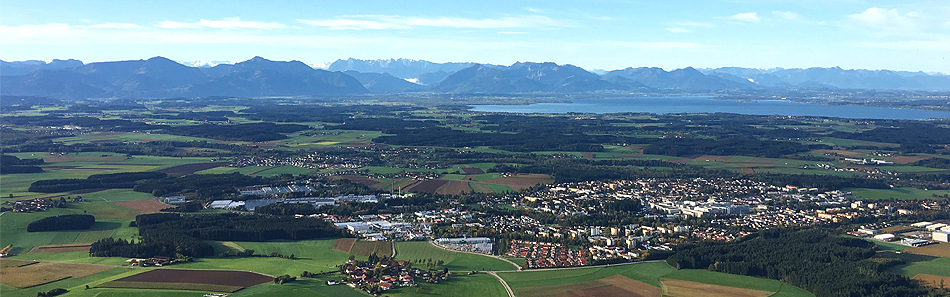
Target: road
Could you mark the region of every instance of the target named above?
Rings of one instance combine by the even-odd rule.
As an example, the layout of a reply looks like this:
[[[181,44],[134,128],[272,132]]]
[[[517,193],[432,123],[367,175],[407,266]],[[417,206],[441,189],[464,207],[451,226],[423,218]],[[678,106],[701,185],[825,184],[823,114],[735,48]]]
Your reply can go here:
[[[495,277],[502,283],[505,288],[507,292],[509,297],[516,297],[513,291],[504,279],[497,275],[497,273],[493,271],[486,272]]]

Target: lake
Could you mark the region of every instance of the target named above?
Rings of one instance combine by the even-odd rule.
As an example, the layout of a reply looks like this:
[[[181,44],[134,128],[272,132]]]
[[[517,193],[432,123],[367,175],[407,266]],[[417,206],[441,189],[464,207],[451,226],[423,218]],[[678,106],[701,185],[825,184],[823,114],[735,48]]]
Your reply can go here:
[[[589,99],[570,99],[571,103],[541,103],[526,105],[474,105],[473,111],[524,113],[567,113],[571,112],[600,114],[625,112],[666,114],[671,113],[730,113],[756,115],[815,116],[847,118],[884,119],[915,119],[950,118],[950,112],[862,106],[836,106],[793,102],[785,100],[763,100],[747,101],[710,99],[710,97],[698,96],[694,97],[644,97]]]

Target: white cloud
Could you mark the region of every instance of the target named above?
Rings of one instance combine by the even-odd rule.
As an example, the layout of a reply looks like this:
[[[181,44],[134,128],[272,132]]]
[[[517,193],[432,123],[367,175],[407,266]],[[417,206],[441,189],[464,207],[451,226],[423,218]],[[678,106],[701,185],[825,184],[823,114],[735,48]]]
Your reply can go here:
[[[526,32],[510,31],[501,31],[497,33],[501,34],[512,35],[526,34]]]
[[[750,22],[759,22],[760,20],[756,12],[750,12],[748,13],[740,13],[730,16],[729,18],[736,20]]]
[[[170,21],[165,21],[155,26],[168,29],[195,28],[204,28],[227,29],[241,28],[244,29],[276,29],[285,27],[285,25],[278,23],[270,23],[251,21],[241,21],[240,18],[226,18],[223,20],[206,20],[202,19],[198,22],[194,23],[186,23]]]
[[[105,24],[100,24],[90,25],[87,27],[94,28],[139,28],[140,26],[135,24],[127,23],[103,23]]]
[[[909,12],[905,14],[901,14],[897,9],[885,9],[873,7],[860,13],[849,15],[849,18],[863,25],[876,28],[888,29],[905,30],[915,29],[918,25],[919,15],[915,12]]]
[[[397,24],[380,22],[368,20],[341,19],[333,20],[324,20],[320,21],[314,20],[308,20],[298,19],[299,22],[310,25],[316,26],[327,27],[332,30],[361,30],[368,29],[372,30],[387,29],[408,29],[409,26]]]
[[[689,33],[693,32],[691,30],[687,30],[682,28],[678,28],[674,27],[675,28],[666,28],[667,31],[674,33]]]
[[[796,20],[801,18],[802,17],[798,14],[794,12],[788,11],[772,11],[772,14],[780,18],[788,20]]]
[[[362,15],[358,16],[342,16],[336,19],[328,20],[313,20],[297,19],[302,23],[317,26],[326,27],[332,30],[368,30],[391,29],[405,29],[417,27],[469,28],[479,29],[498,28],[527,28],[564,27],[568,25],[545,16],[531,15],[508,16],[500,18],[477,19],[449,17],[417,17],[395,16]]]

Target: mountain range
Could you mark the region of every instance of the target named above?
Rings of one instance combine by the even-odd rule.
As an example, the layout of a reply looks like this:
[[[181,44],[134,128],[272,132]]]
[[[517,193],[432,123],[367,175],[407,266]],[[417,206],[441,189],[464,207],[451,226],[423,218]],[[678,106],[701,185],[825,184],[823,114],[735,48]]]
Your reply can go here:
[[[761,69],[730,67],[711,69],[695,69],[691,67],[669,71],[654,67],[628,68],[604,72],[600,75],[569,64],[520,62],[507,66],[472,63],[437,63],[420,60],[397,59],[381,60],[337,60],[323,70],[299,61],[274,61],[258,57],[237,63],[189,63],[200,67],[187,66],[163,57],[155,57],[145,60],[86,63],[76,60],[0,62],[0,95],[37,96],[60,99],[107,98],[161,98],[223,96],[246,97],[289,97],[340,96],[387,93],[424,92],[459,94],[507,94],[530,93],[565,94],[584,93],[716,93],[733,91],[783,89],[878,89],[950,91],[950,75],[882,70],[847,70],[839,68],[776,69]]]

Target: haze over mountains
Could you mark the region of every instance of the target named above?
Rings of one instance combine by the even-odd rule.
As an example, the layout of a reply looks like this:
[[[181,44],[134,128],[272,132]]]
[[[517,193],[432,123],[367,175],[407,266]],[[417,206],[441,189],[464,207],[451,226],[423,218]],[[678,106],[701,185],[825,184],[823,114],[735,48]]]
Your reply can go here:
[[[200,67],[187,66],[160,56],[144,60],[86,63],[76,60],[0,62],[0,95],[38,96],[62,99],[108,98],[157,98],[223,96],[249,97],[296,96],[338,96],[380,93],[428,92],[458,94],[514,94],[537,93],[561,94],[584,93],[714,93],[779,89],[876,89],[950,91],[950,75],[882,70],[847,70],[839,68],[777,69],[758,69],[731,67],[698,70],[690,67],[668,71],[654,67],[624,68],[599,75],[569,64],[519,62],[508,66],[471,63],[437,63],[421,60],[396,59],[382,60],[337,60],[323,70],[298,61],[273,61],[258,57],[238,63],[200,62],[189,63]]]

